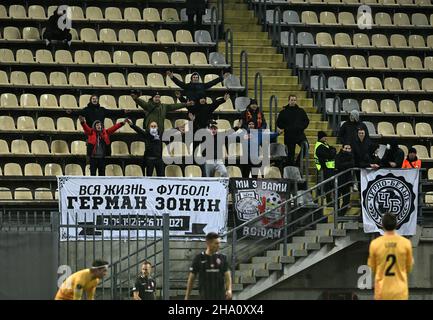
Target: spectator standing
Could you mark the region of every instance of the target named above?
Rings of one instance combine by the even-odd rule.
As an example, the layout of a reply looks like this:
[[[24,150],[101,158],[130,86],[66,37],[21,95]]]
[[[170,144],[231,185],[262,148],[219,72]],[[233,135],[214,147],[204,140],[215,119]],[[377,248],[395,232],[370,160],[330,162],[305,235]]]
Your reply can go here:
[[[241,115],[239,127],[240,127],[244,129],[248,129],[250,127],[249,124],[252,121],[254,124],[254,128],[257,129],[266,129],[267,127],[266,119],[265,119],[264,115],[260,110],[256,99],[251,99],[249,104],[246,109]]]
[[[317,174],[323,173],[323,181],[335,175],[335,163],[336,149],[328,144],[327,139],[327,134],[323,131],[318,131],[318,140],[315,145],[314,154],[314,158],[317,170]],[[327,183],[323,186],[327,201],[328,206],[332,201],[332,195],[330,191],[332,190],[333,183],[332,181]]]
[[[352,110],[349,115],[349,121],[344,122],[339,131],[338,137],[340,142],[343,144],[348,144],[353,145],[357,139],[358,135],[358,129],[360,128],[364,129],[365,135],[367,139],[370,139],[368,130],[366,126],[360,119],[359,111],[355,110]]]
[[[402,168],[403,163],[404,159],[404,154],[403,150],[399,148],[397,143],[394,141],[387,145],[387,148],[381,161],[381,167],[384,168]]]
[[[202,148],[202,156],[205,158],[204,171],[206,177],[214,177],[215,172],[219,172],[221,177],[228,177],[227,169],[224,163],[224,156],[223,152],[222,147],[226,145],[227,137],[225,133],[218,133],[218,128],[216,122],[209,123],[209,129],[211,136],[211,140],[207,139],[201,144]],[[208,149],[211,148],[211,150]]]
[[[194,16],[196,17],[196,21],[195,24],[197,29],[200,29],[202,25],[202,17],[205,13],[207,6],[207,0],[186,0],[186,13],[188,17],[188,23],[192,28],[194,25]]]

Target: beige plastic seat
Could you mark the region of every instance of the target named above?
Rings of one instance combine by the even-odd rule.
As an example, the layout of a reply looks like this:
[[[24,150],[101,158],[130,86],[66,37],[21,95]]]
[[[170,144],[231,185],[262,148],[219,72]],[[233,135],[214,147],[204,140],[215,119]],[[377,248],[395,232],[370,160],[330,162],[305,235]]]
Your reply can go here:
[[[16,62],[25,63],[25,64],[29,63],[33,63],[35,62],[34,60],[33,53],[28,49],[18,49],[16,53]]]
[[[45,108],[57,108],[59,107],[57,99],[53,94],[42,94],[40,97],[40,104],[39,102],[40,107]]]
[[[143,11],[143,20],[146,22],[157,22],[161,21],[161,19],[158,10],[155,8],[145,8]]]
[[[422,13],[415,13],[413,14],[412,15],[412,25],[415,26],[427,26],[429,25],[428,20],[426,15]]]
[[[106,108],[111,109],[117,109],[117,105],[116,100],[113,95],[101,95],[99,98],[99,103]],[[89,101],[88,99],[87,101]]]
[[[431,169],[428,169],[428,180],[433,180],[433,168],[429,168]]]
[[[188,148],[186,144],[182,142],[177,141],[173,141],[175,142],[171,142],[167,147],[168,147],[169,154],[174,157],[179,157],[188,156],[190,153]]]
[[[427,35],[427,45],[429,48],[433,48],[433,35],[429,35],[428,37]]]
[[[24,167],[24,175],[27,176],[43,176],[42,168],[41,168],[40,164],[36,163],[27,163]]]
[[[100,41],[110,43],[117,42],[117,37],[115,31],[112,29],[106,28],[102,28],[99,33],[99,37]]]
[[[36,56],[35,56],[37,64],[38,63],[54,63],[54,60],[52,55],[51,52],[45,49],[40,49],[36,51]]]
[[[50,85],[59,86],[69,86],[68,81],[66,77],[66,74],[62,72],[54,71],[56,72],[51,72],[49,76],[49,81]]]
[[[433,56],[428,56],[424,58],[424,68],[428,70],[433,70]]]
[[[398,48],[404,48],[408,46],[407,43],[406,38],[404,35],[398,34],[392,34],[390,38],[390,43],[391,47]]]
[[[36,95],[25,93],[27,94],[22,94],[20,97],[20,106],[26,108],[31,108],[38,107],[39,105]]]
[[[409,16],[405,13],[394,13],[393,19],[394,21],[394,25],[399,26],[410,26],[411,24],[409,18]]]
[[[5,63],[11,63],[15,62],[14,54],[13,54],[12,50],[8,49],[0,49],[0,62]]]
[[[130,56],[128,52],[123,50],[118,50],[114,52],[113,57],[113,63],[115,64],[128,65],[132,65]]]
[[[227,130],[231,129],[231,125],[229,121],[225,119],[218,119],[217,121],[216,119],[217,125],[219,130]]]
[[[320,23],[323,24],[327,25],[332,24],[337,24],[337,22],[335,14],[332,12],[326,11],[322,11],[320,14]]]
[[[11,200],[13,199],[11,190],[9,188],[5,187],[0,187],[0,200]],[[0,173],[1,175],[1,171]]]
[[[80,32],[80,37],[81,41],[88,42],[99,42],[97,34],[95,29],[89,28],[82,28]]]
[[[242,178],[242,174],[240,168],[237,166],[227,166],[227,171],[230,178]]]
[[[0,122],[2,125],[0,126],[0,130],[3,131],[16,131],[14,119],[10,116],[0,116]]]
[[[127,176],[139,176],[139,177],[143,176],[142,168],[138,165],[132,164],[125,166],[125,171],[124,175]]]
[[[352,13],[350,12],[341,12],[339,13],[338,14],[338,20],[340,24],[345,25],[356,25],[355,19]]]
[[[111,146],[112,156],[125,156],[129,155],[129,151],[128,146],[125,141],[115,141],[111,143]]]
[[[370,42],[369,38],[366,34],[360,33],[355,33],[353,37],[353,42],[354,46],[361,47],[370,47]]]
[[[382,56],[376,55],[372,55],[368,57],[368,62],[369,68],[374,69],[386,69],[385,62]]]
[[[33,118],[32,118],[28,116],[19,116],[17,120],[17,130],[22,131],[35,131],[35,124]]]
[[[337,33],[334,38],[335,42],[335,45],[341,47],[348,47],[352,46],[352,41],[350,37],[347,33]]]
[[[6,163],[3,171],[4,176],[22,176],[23,174],[22,169],[20,165],[16,163]]]
[[[379,122],[377,127],[378,131],[378,135],[379,134],[385,137],[393,137],[397,136],[395,133],[394,128],[392,124],[388,122]]]
[[[406,158],[408,153],[408,149],[406,145],[398,145],[400,149],[402,149],[404,153],[404,157]]]
[[[134,53],[133,51],[132,58],[133,64],[140,65],[149,65],[151,64],[148,53],[144,51],[135,51]]]
[[[76,176],[83,176],[83,171],[81,166],[73,163],[74,164],[66,164],[65,169],[65,175]]]
[[[122,15],[122,14],[119,8],[115,7],[109,7],[105,9],[105,19],[109,21],[119,21],[123,20]]]
[[[200,167],[196,165],[187,165],[185,168],[185,177],[202,177],[202,172]]]
[[[97,72],[93,72],[89,74],[88,78],[88,82],[90,86],[99,87],[107,86],[105,76],[103,73]]]
[[[116,72],[111,72],[108,76],[108,85],[114,87],[126,87],[126,82],[124,77],[122,73]]]
[[[346,86],[348,90],[364,90],[364,85],[362,81],[359,77],[349,77],[346,82]]]
[[[130,21],[142,21],[141,14],[138,8],[134,7],[127,7],[126,9],[125,7],[124,14],[125,20]]]
[[[10,83],[16,85],[28,85],[28,79],[26,73],[25,73],[22,71],[12,71],[10,75]]]
[[[161,97],[161,103],[166,104],[174,104],[175,102],[173,98],[174,97],[164,95],[162,96]],[[184,110],[182,109],[181,109],[179,110]]]
[[[39,71],[35,71],[30,74],[30,84],[36,86],[48,86],[48,80],[45,74],[45,73]]]
[[[422,90],[424,90],[429,92],[433,91],[433,78],[425,78],[423,79],[422,80]]]
[[[53,200],[53,195],[51,190],[47,188],[36,188],[35,191],[35,200]]]
[[[388,77],[384,79],[384,89],[390,91],[400,91],[402,90],[401,86],[400,81],[398,78],[392,77]]]
[[[186,52],[177,51],[176,52],[172,52],[171,55],[170,59],[172,64],[175,65],[189,65],[188,59],[185,53]]]
[[[140,141],[133,141],[131,144],[130,148],[131,150],[131,155],[138,156],[143,156],[145,150],[145,146],[144,142]]]
[[[63,140],[53,140],[51,143],[51,154],[56,155],[65,155],[69,154],[69,148],[67,143]]]
[[[104,128],[109,128],[113,126],[114,125],[112,119],[108,118],[105,118],[104,121]],[[80,125],[81,127],[81,124]]]
[[[50,153],[47,142],[43,140],[33,140],[31,143],[31,153],[35,155],[49,155]]]
[[[37,124],[36,122],[37,130],[40,131],[54,132],[56,131],[53,119],[50,117],[46,117],[42,116],[37,119]]]
[[[403,79],[403,90],[410,91],[417,91],[421,90],[417,79],[412,77],[407,77]]]
[[[319,23],[318,18],[315,12],[313,11],[303,11],[301,15],[301,22],[305,24],[317,24]]]
[[[86,107],[90,100],[91,95],[87,94],[85,95],[81,95],[79,98],[79,107],[82,108]],[[100,98],[101,100],[101,97]]]
[[[375,47],[381,48],[384,47],[389,47],[388,38],[383,34],[373,34],[371,40],[372,46]]]
[[[282,178],[281,173],[278,167],[270,166],[272,167],[266,166],[264,169],[264,178],[269,179],[280,179]]]
[[[381,112],[386,113],[398,113],[397,106],[394,100],[388,99],[382,99],[380,103],[380,108]]]
[[[109,164],[108,166],[107,164],[105,170],[106,176],[123,176],[123,171],[121,167],[119,165],[115,164]]]
[[[8,85],[9,83],[8,76],[6,72],[2,70],[0,70],[0,84],[4,85]]]
[[[378,0],[378,3],[384,5],[395,5],[396,3],[395,1],[397,0]]]
[[[158,43],[175,43],[173,35],[171,31],[166,29],[162,29],[157,31],[156,39]]]
[[[94,63],[99,64],[112,64],[111,57],[110,53],[106,51],[102,50],[98,50],[94,52]]]
[[[79,87],[83,86],[87,86],[87,80],[85,76],[82,72],[71,72],[69,76],[69,83],[71,86],[75,86]]]
[[[133,43],[137,42],[135,34],[133,30],[129,29],[122,29],[120,30],[119,31],[119,42],[126,43]]]
[[[422,122],[416,124],[415,129],[416,135],[420,137],[427,137],[432,138],[433,136],[432,128],[431,128],[430,124]]]
[[[162,75],[158,73],[149,73],[147,76],[146,82],[149,87],[165,87],[164,81]]]
[[[399,56],[388,56],[387,59],[387,68],[390,69],[405,69],[405,67],[402,58]]]
[[[18,28],[14,27],[5,27],[3,30],[3,38],[6,40],[20,40],[21,38],[21,34]]]
[[[164,119],[164,126],[166,130],[169,129],[173,128],[171,121],[168,119]]]
[[[181,43],[193,43],[194,41],[190,32],[191,31],[185,30],[177,30],[176,33],[176,42]]]
[[[393,24],[391,20],[391,18],[389,14],[384,12],[379,12],[375,14],[375,24],[379,26],[392,26]]]
[[[28,9],[28,17],[32,19],[46,19],[47,17],[45,13],[45,11],[43,7],[39,5],[30,5]]]
[[[10,5],[9,8],[9,16],[10,18],[19,19],[23,19],[27,18],[26,9],[21,5]]]
[[[144,87],[146,86],[144,78],[142,74],[140,73],[129,73],[127,78],[128,86],[135,87]],[[135,109],[135,102],[133,102],[134,107]],[[122,107],[119,108],[123,109]],[[131,99],[132,101],[132,98]]]
[[[155,36],[152,30],[146,29],[142,29],[138,31],[137,38],[138,42],[147,43],[156,43]]]
[[[219,106],[215,111],[218,112],[235,112],[234,107],[232,102],[231,99],[228,99],[228,100]],[[234,126],[236,126],[235,123]],[[220,98],[222,98],[221,96]]]
[[[396,131],[397,135],[399,135],[403,137],[410,137],[415,136],[412,125],[410,123],[406,122],[399,122],[398,124],[397,122]]]
[[[212,81],[219,78],[219,76],[215,74],[206,74],[204,80],[205,83]],[[218,82],[218,83],[211,87],[212,88],[223,88],[223,86],[221,82]]]
[[[71,28],[70,33],[72,37],[73,42],[74,41],[78,41],[80,40],[77,30],[73,28]]]
[[[74,59],[75,63],[80,64],[92,64],[92,58],[89,51],[85,50],[77,50],[74,54]]]
[[[101,9],[98,7],[91,6],[86,8],[86,18],[93,21],[98,20],[104,20],[104,18]]]
[[[177,165],[167,165],[165,168],[165,176],[168,177],[183,177],[182,169]]]
[[[72,132],[76,131],[75,124],[74,126],[74,122],[71,118],[65,117],[61,117],[57,119],[57,130],[60,132]]]
[[[418,110],[420,113],[427,114],[433,114],[433,102],[429,100],[422,100],[418,102]]]
[[[410,100],[401,100],[399,104],[399,109],[401,113],[406,114],[414,114],[418,113],[414,101]]]
[[[55,163],[49,163],[45,165],[44,171],[44,175],[47,176],[61,176],[63,175],[63,171],[62,168],[59,164]]]
[[[4,155],[6,154],[10,154],[9,147],[7,141],[3,140],[0,140],[0,154]]]
[[[193,65],[207,65],[209,64],[205,55],[203,52],[192,52],[190,55],[190,63]]]
[[[382,83],[379,78],[375,77],[367,77],[365,82],[365,86],[366,90],[371,91],[381,91],[383,90]]]
[[[418,70],[423,69],[423,67],[422,62],[420,58],[416,56],[410,56],[406,57],[406,68],[412,70]]]
[[[365,59],[363,56],[359,55],[352,55],[349,60],[350,64],[351,67],[356,69],[367,68],[367,64]]]
[[[378,113],[379,111],[378,106],[376,101],[371,99],[363,99],[361,103],[361,111],[368,114],[369,113]]]
[[[17,98],[15,94],[11,93],[2,93],[0,97],[0,103],[1,107],[8,108],[15,108],[19,106]]]
[[[429,153],[427,148],[423,145],[413,145],[413,146],[417,151],[417,157],[422,160],[425,160],[430,159]]]
[[[408,44],[409,42],[409,47],[416,48],[426,48],[426,44],[423,36],[419,35],[411,35],[410,34]]]
[[[154,51],[152,54],[152,63],[155,65],[170,65],[169,59],[167,54],[165,52],[161,51]]]
[[[28,188],[23,187],[19,187],[15,189],[14,194],[14,199],[17,200],[33,200],[33,196],[31,190]]]
[[[162,21],[171,22],[180,22],[179,15],[176,9],[172,8],[163,8],[161,14],[161,19]]]
[[[70,11],[72,20],[86,20],[84,16],[84,13],[81,7],[75,6],[69,6]]]
[[[326,32],[320,32],[316,34],[316,44],[319,46],[333,46],[333,42],[332,38],[330,34]]]
[[[86,155],[87,150],[85,141],[73,141],[71,144],[71,154],[76,155]]]
[[[19,139],[18,139],[11,141],[11,153],[15,155],[29,155],[30,153],[29,147],[27,141]]]
[[[0,18],[8,18],[7,10],[6,9],[4,5],[0,5]]]
[[[397,2],[398,4],[407,6],[408,5],[414,5],[413,0],[397,0]]]

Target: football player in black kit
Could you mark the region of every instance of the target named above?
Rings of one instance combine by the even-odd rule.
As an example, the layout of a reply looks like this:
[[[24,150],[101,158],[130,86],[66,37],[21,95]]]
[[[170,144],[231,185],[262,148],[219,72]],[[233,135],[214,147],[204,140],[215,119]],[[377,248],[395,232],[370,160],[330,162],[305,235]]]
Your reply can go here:
[[[191,267],[186,289],[185,300],[188,300],[191,292],[196,275],[198,274],[199,280],[199,291],[201,300],[231,300],[232,296],[232,289],[231,274],[226,256],[218,252],[220,245],[220,239],[218,233],[211,232],[206,235],[206,250],[195,256]]]
[[[151,273],[152,267],[151,263],[147,261],[143,261],[142,267],[140,275],[138,276],[133,289],[133,300],[155,300],[155,293],[156,285],[155,280],[151,277]]]

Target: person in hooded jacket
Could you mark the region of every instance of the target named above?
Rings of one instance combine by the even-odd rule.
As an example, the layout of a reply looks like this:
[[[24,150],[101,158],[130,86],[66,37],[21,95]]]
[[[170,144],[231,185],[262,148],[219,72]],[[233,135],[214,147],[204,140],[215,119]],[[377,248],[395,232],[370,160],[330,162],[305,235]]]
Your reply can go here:
[[[404,152],[403,150],[399,148],[398,144],[394,141],[387,145],[387,148],[381,160],[381,167],[384,168],[402,168],[402,166],[404,159]]]
[[[414,147],[410,147],[412,148],[409,148],[407,157],[404,161],[402,167],[402,168],[409,169],[420,169],[422,164],[420,159],[417,158],[417,151]]]
[[[142,165],[143,173],[147,176],[152,176],[155,168],[157,176],[165,176],[165,168],[164,163],[162,157],[162,132],[158,129],[158,124],[154,121],[151,122],[147,130],[140,128],[134,124],[128,119],[128,123],[134,131],[136,131],[143,139],[145,143],[145,148],[143,166]]]
[[[338,183],[339,187],[338,191],[341,198],[341,195],[343,200],[341,207],[339,201],[340,214],[344,215],[350,207],[350,189],[352,185],[352,172],[346,172],[338,177]],[[355,166],[351,145],[345,143],[340,151],[336,156],[335,161],[335,165],[338,172],[340,173]]]
[[[266,119],[265,119],[264,115],[260,110],[258,106],[258,103],[256,99],[251,99],[250,102],[245,111],[241,114],[239,127],[243,129],[249,129],[250,125],[248,124],[252,121],[254,124],[254,128],[257,129],[266,129],[267,127]]]
[[[92,125],[91,129],[86,122],[85,118],[83,116],[79,116],[79,119],[82,126],[85,134],[87,137],[87,156],[89,157],[90,165],[90,172],[91,176],[96,176],[96,170],[99,176],[105,176],[105,158],[107,154],[107,150],[111,142],[110,137],[113,133],[127,123],[128,119],[126,119],[122,122],[118,123],[107,129],[103,128],[103,124],[100,120],[95,120]]]
[[[72,37],[71,32],[70,34],[70,29],[62,26],[63,30],[60,28],[62,20],[61,19],[66,12],[59,12],[59,8],[56,8],[52,14],[47,21],[45,30],[43,35],[43,39],[45,39],[47,43],[54,40],[66,42],[71,43]]]
[[[200,99],[206,96],[206,90],[210,89],[213,86],[221,82],[231,74],[225,72],[224,76],[220,76],[220,77],[206,83],[200,82],[200,75],[196,72],[191,73],[191,80],[188,84],[182,81],[175,77],[171,71],[167,71],[166,73],[169,78],[171,78],[174,83],[182,89],[184,90],[184,94],[187,100],[194,101],[197,105]],[[182,101],[181,97],[179,101]]]
[[[369,133],[367,128],[365,124],[360,120],[359,111],[356,110],[352,110],[349,115],[349,121],[344,122],[339,131],[338,136],[339,141],[343,144],[349,144],[353,146],[354,142],[358,139],[358,129],[360,128],[364,129],[366,138],[369,139]]]

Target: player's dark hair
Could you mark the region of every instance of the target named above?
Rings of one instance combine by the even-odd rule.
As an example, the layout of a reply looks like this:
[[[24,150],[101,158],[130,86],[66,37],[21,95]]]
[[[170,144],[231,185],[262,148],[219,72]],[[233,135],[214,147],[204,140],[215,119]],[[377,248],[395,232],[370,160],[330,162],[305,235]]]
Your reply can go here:
[[[387,213],[383,215],[382,220],[382,224],[385,231],[391,231],[395,230],[397,225],[397,221],[395,215],[388,213]]]
[[[213,240],[219,238],[219,235],[218,234],[214,232],[211,232],[207,234],[205,238],[207,242],[208,241]]]
[[[99,260],[95,260],[92,264],[92,268],[96,268],[95,269],[106,266],[109,264],[107,261],[101,260],[97,259]]]
[[[142,264],[144,265],[148,265],[152,266],[151,262],[147,260],[144,260]]]

